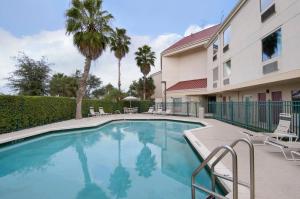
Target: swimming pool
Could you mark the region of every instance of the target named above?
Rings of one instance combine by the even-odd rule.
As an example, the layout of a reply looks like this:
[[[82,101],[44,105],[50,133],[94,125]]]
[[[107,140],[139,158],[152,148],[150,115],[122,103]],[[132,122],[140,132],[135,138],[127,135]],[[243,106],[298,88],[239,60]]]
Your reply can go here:
[[[95,199],[117,198],[140,199],[191,199],[190,183],[192,171],[198,166],[200,162],[183,137],[183,131],[201,127],[201,124],[161,120],[157,121],[146,120],[148,121],[114,121],[101,127],[83,130],[72,130],[51,134],[12,145],[0,148],[0,193],[1,199],[18,199],[22,198],[39,199],[57,199],[61,198],[66,199],[80,198]],[[199,175],[198,183],[210,188],[210,179],[208,173],[205,171]]]

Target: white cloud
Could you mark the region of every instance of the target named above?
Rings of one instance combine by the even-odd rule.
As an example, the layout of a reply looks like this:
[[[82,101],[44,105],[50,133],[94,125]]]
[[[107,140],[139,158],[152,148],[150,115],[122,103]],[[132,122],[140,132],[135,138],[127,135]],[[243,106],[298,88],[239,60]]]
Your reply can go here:
[[[72,42],[72,37],[66,35],[65,30],[47,31],[43,31],[35,35],[20,37],[15,37],[10,33],[0,28],[0,88],[0,92],[9,93],[6,79],[11,72],[15,70],[13,56],[17,56],[19,52],[25,52],[30,58],[39,59],[43,56],[47,57],[49,62],[55,64],[51,67],[52,73],[62,72],[66,74],[72,74],[77,68],[82,70],[84,62],[84,57],[77,51]],[[151,72],[152,73],[160,70],[160,53],[183,36],[173,33],[168,34],[163,34],[155,37],[135,35],[131,35],[132,43],[130,47],[130,51],[126,57],[122,61],[121,71],[122,89],[127,90],[132,81],[137,79],[142,76],[139,69],[136,65],[134,57],[134,53],[137,49],[139,47],[145,44],[150,45],[155,52],[157,57],[155,65]],[[91,72],[101,78],[104,84],[111,83],[117,87],[117,60],[108,48],[101,57],[92,63]],[[212,26],[211,24],[202,27],[197,25],[192,25],[188,27],[184,34],[186,36]]]
[[[200,26],[195,24],[191,25],[187,28],[187,29],[184,34],[184,36],[188,36],[192,34],[200,31],[207,28],[214,26],[216,24],[209,24],[204,26]]]
[[[8,93],[8,92],[6,79],[11,72],[15,70],[13,56],[16,56],[20,52],[25,52],[30,58],[39,59],[43,56],[47,57],[49,62],[54,63],[55,64],[51,67],[52,73],[61,72],[67,74],[71,74],[77,69],[83,69],[84,58],[73,45],[71,37],[65,35],[65,30],[49,31],[43,31],[35,35],[27,36],[19,38],[2,29],[0,29],[0,77],[0,92]],[[141,75],[140,71],[136,65],[134,58],[134,53],[137,49],[139,47],[145,44],[150,45],[156,53],[156,65],[151,72],[152,73],[160,69],[160,52],[182,37],[177,34],[166,34],[152,38],[148,36],[131,36],[132,40],[129,54],[122,60],[121,73],[122,87],[124,90],[128,88],[132,81],[138,79]],[[92,63],[91,72],[92,73],[100,77],[105,84],[109,82],[116,86],[117,84],[117,61],[112,53],[108,49],[99,59]]]

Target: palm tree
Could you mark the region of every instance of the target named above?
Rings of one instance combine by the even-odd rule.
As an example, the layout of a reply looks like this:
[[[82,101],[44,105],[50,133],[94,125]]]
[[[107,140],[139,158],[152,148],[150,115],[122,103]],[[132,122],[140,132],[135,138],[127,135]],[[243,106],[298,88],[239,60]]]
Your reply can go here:
[[[145,101],[146,97],[146,77],[149,73],[151,69],[151,66],[154,66],[155,58],[156,60],[155,54],[152,50],[151,52],[151,47],[150,47],[146,45],[143,46],[138,48],[138,51],[134,54],[136,55],[135,59],[137,63],[138,66],[143,74],[143,81],[144,79],[143,88],[143,98]]]
[[[106,48],[110,41],[112,29],[109,24],[114,17],[106,11],[102,9],[102,0],[72,0],[72,6],[67,10],[66,15],[67,19],[66,24],[66,32],[68,35],[73,34],[73,44],[77,47],[79,51],[85,58],[84,72],[83,73],[79,83],[79,87],[77,91],[77,96],[76,101],[77,105],[76,110],[76,119],[82,118],[81,110],[82,106],[82,99],[85,94],[87,82],[91,65],[91,61],[95,60],[100,57],[103,52]]]
[[[131,44],[130,39],[131,38],[126,35],[126,30],[124,29],[120,29],[116,28],[116,30],[112,33],[111,44],[111,51],[113,51],[115,56],[118,60],[118,88],[120,92],[121,90],[121,84],[120,73],[121,61],[129,51],[129,45]]]

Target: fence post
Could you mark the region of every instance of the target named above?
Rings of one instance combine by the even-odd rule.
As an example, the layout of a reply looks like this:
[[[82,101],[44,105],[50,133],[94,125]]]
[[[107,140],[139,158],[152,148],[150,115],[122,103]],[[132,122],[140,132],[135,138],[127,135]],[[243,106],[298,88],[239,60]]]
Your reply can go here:
[[[233,117],[234,113],[233,111],[235,110],[233,110],[234,106],[233,101],[230,102],[231,108],[231,123],[233,123],[234,119]]]
[[[271,132],[272,130],[272,113],[270,112],[272,112],[271,108],[272,109],[271,105],[271,101],[269,100],[267,101],[268,107],[268,131]]]

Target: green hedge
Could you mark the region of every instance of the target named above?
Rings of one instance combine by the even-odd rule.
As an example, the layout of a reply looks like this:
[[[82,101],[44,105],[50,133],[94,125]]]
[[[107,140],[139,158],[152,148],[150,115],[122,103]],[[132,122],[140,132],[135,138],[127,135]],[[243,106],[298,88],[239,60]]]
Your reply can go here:
[[[5,133],[27,128],[38,126],[51,123],[75,118],[76,102],[74,98],[55,97],[33,96],[0,96],[0,133]],[[89,100],[85,99],[87,100],[83,100],[83,104],[82,111],[83,117],[87,117],[89,112],[89,107],[94,107],[97,111],[99,107],[103,107],[105,112],[113,113],[117,110],[123,111],[123,107],[129,106],[129,102],[119,101],[121,102],[116,103],[99,100]],[[147,111],[149,107],[152,103],[149,101],[140,101],[138,102],[133,102],[132,105],[133,106],[139,107],[139,111],[143,112]]]

